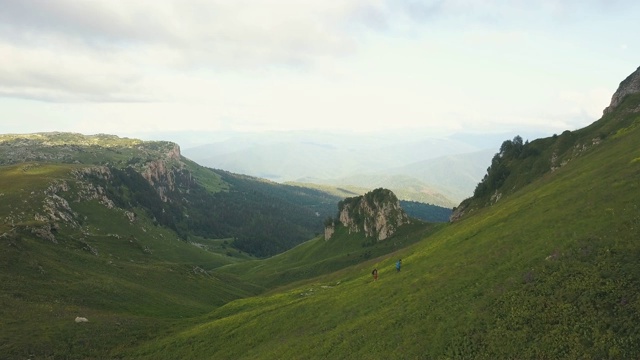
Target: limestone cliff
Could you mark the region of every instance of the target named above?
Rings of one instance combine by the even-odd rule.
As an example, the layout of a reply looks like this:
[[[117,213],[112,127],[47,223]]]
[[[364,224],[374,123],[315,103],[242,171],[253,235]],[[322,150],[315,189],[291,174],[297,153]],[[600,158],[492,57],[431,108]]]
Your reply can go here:
[[[364,232],[365,236],[381,241],[393,236],[399,227],[405,224],[409,223],[409,218],[401,207],[398,199],[393,192],[387,189],[378,188],[362,196],[347,198],[339,203],[339,222],[349,230],[349,233],[355,233]]]
[[[176,191],[177,183],[190,184],[194,182],[191,173],[184,169],[184,164],[181,160],[180,147],[176,144],[167,142],[163,142],[168,151],[155,160],[147,162],[140,171],[141,175],[155,188],[163,202],[168,202],[168,193]]]
[[[615,107],[621,103],[625,96],[636,93],[640,93],[640,66],[638,69],[621,82],[617,90],[613,95],[610,105],[604,109],[604,114],[610,113]]]

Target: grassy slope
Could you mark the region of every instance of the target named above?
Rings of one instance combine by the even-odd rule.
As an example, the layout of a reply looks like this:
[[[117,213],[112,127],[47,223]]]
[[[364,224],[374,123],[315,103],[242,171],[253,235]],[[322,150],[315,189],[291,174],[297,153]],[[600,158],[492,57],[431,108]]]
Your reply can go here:
[[[441,230],[417,244],[394,254],[393,258],[384,256],[276,293],[232,302],[214,311],[178,334],[152,340],[132,353],[136,356],[157,359],[190,358],[488,358],[640,358],[640,297],[637,292],[640,285],[640,213],[637,206],[640,201],[640,150],[637,146],[640,130],[636,119],[628,127],[586,151],[563,167],[535,181],[489,208],[477,210],[474,215]],[[395,257],[402,257],[405,265],[401,274],[393,271]],[[380,270],[380,280],[372,283],[370,271],[376,265]]]
[[[342,229],[328,242],[317,238],[273,259],[243,263],[248,258],[225,246],[224,239],[193,239],[201,245],[195,246],[178,240],[175,233],[154,225],[141,209],[136,210],[138,218],[132,224],[120,208],[109,209],[95,200],[75,202],[75,181],[69,172],[83,165],[30,163],[0,167],[0,183],[6,202],[0,202],[0,219],[6,219],[0,228],[0,293],[0,352],[3,358],[53,357],[90,358],[110,357],[158,336],[168,336],[189,328],[201,316],[235,299],[252,296],[267,289],[327,273],[397,249],[420,239],[425,231],[434,231],[432,226],[419,222],[404,229],[397,240],[363,248],[363,238],[351,237]],[[66,181],[71,189],[60,193],[80,216],[81,229],[63,225],[56,233],[57,244],[32,236],[26,228],[38,223],[27,214],[41,213],[46,188],[54,181]],[[75,324],[75,316],[89,317],[89,324]],[[214,178],[209,187],[216,190],[224,189]],[[6,220],[19,211],[14,224]],[[265,271],[251,271],[257,264]],[[226,252],[235,252],[233,257],[223,256]],[[195,172],[196,177],[212,178]],[[211,271],[224,266],[225,271]]]
[[[70,202],[71,208],[85,216],[82,229],[62,226],[56,235],[58,243],[36,238],[25,230],[12,231],[11,218],[19,219],[18,212],[40,212],[45,188],[55,179],[73,182],[69,171],[77,165],[48,165],[24,164],[0,168],[0,184],[2,193],[0,235],[0,288],[0,353],[2,358],[25,358],[33,354],[39,357],[69,355],[76,357],[99,357],[109,349],[116,349],[156,335],[159,329],[174,329],[179,319],[203,314],[233,299],[254,294],[257,288],[229,281],[200,270],[219,267],[239,260],[202,250],[197,247],[178,240],[174,233],[153,225],[149,219],[140,215],[133,225],[119,209],[108,209],[94,200],[86,202]],[[73,320],[77,315],[91,319],[88,327],[80,328]],[[17,229],[38,223],[23,216],[21,221],[14,220]]]
[[[242,281],[267,289],[271,289],[306,279],[313,278],[339,270],[383,255],[392,253],[423,239],[426,235],[437,231],[442,225],[427,224],[414,219],[412,224],[401,227],[394,237],[387,241],[379,242],[372,246],[362,246],[366,240],[362,234],[349,234],[347,228],[339,227],[334,235],[329,240],[325,240],[323,236],[310,240],[286,252],[267,259],[238,263],[218,268],[213,273],[233,276]]]

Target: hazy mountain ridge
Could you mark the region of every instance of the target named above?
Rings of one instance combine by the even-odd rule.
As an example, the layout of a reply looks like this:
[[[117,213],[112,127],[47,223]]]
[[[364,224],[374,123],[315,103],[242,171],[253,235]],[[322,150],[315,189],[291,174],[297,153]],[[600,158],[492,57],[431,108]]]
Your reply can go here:
[[[294,182],[328,184],[340,187],[349,186],[361,187],[369,191],[379,187],[389,188],[403,200],[410,200],[452,207],[471,194],[473,188],[481,178],[490,161],[490,156],[483,157],[489,150],[477,147],[484,144],[475,140],[477,136],[462,137],[463,141],[453,138],[434,138],[427,135],[402,135],[394,136],[351,134],[323,134],[316,137],[309,133],[299,132],[290,134],[282,133],[265,134],[261,137],[246,135],[206,145],[185,149],[184,153],[193,160],[207,166],[265,178],[280,182]],[[473,156],[478,162],[468,161]],[[451,182],[451,172],[456,180]]]
[[[528,142],[517,138],[503,142],[473,197],[459,205],[459,222],[436,224],[413,223],[401,226],[393,237],[363,248],[364,235],[339,226],[329,241],[318,236],[276,256],[261,260],[249,260],[240,253],[225,254],[232,239],[209,239],[196,236],[189,242],[178,239],[178,232],[161,225],[136,205],[133,219],[117,205],[142,203],[146,190],[156,192],[147,179],[128,165],[122,168],[91,164],[33,162],[1,166],[0,279],[0,353],[9,359],[40,358],[138,358],[142,359],[213,358],[255,359],[308,358],[489,358],[493,359],[588,358],[631,359],[640,357],[640,262],[640,223],[638,178],[640,174],[640,93],[628,94],[601,119],[586,128]],[[205,169],[183,159],[179,160],[202,187],[183,181],[173,185],[188,201],[207,201],[205,190],[219,194],[231,193],[254,178]],[[33,206],[42,207],[44,198],[64,198],[79,224],[48,227],[57,243],[26,230],[48,224],[52,219],[32,218]],[[105,182],[102,191],[116,206],[111,209],[101,196],[76,202],[71,195],[83,188],[74,175],[74,169],[109,168],[97,174],[104,178],[120,177],[124,187]],[[267,217],[283,203],[271,205],[272,196],[261,191],[252,200],[268,223],[280,219]],[[403,269],[398,273],[392,265],[402,257]],[[379,280],[371,279],[371,269],[379,269]],[[251,197],[251,192],[237,191],[238,198]],[[55,209],[66,209],[65,202],[56,200]],[[167,192],[167,201],[175,201],[173,190]],[[52,211],[57,218],[66,216],[65,211]],[[78,316],[87,318],[89,322],[75,323]],[[171,189],[169,179],[158,184]],[[118,158],[125,165],[132,159]]]
[[[330,179],[310,178],[298,179],[303,183],[329,185],[336,187],[345,187],[359,190],[360,195],[379,186],[390,189],[402,200],[410,200],[452,208],[458,205],[461,200],[470,196],[485,172],[491,158],[495,153],[494,149],[470,153],[444,156],[390,169],[382,173],[365,172],[347,177]]]

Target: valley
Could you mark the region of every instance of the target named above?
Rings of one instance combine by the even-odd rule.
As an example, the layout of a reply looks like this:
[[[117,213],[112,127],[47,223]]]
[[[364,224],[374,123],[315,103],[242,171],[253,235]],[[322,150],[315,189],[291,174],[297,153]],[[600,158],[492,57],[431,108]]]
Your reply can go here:
[[[339,186],[276,183],[260,178],[202,166],[183,155],[176,144],[97,135],[51,133],[0,135],[0,355],[7,359],[281,359],[285,358],[348,359],[424,358],[429,359],[585,358],[628,359],[640,357],[640,244],[640,148],[640,68],[621,83],[603,117],[585,128],[537,139],[505,138],[471,195],[455,206],[450,221],[419,220],[402,207],[402,198],[382,187],[363,193]],[[401,272],[394,268],[400,258],[403,264]],[[378,269],[379,279],[373,280],[372,269]]]

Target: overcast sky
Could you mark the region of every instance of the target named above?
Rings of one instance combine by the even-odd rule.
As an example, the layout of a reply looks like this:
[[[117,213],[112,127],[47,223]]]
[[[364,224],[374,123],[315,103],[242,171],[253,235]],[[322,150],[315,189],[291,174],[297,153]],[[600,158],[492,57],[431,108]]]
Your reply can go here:
[[[633,0],[339,0],[126,0],[82,1],[60,0],[0,0],[0,133],[59,131],[127,135],[155,131],[229,131],[294,130],[379,131],[416,129],[441,134],[463,131],[490,132],[533,130],[552,133],[584,127],[599,118],[619,83],[640,65],[640,2]]]

